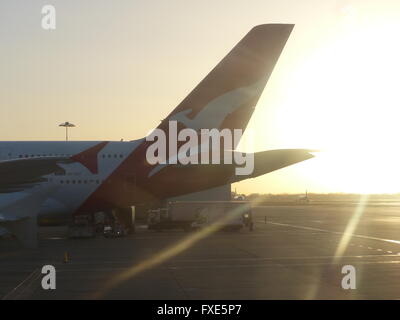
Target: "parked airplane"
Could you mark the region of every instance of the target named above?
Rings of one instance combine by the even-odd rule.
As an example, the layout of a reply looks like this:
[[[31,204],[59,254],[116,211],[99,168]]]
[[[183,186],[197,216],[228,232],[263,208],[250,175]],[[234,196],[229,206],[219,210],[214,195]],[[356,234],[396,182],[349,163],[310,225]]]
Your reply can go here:
[[[143,138],[138,140],[127,142],[100,141],[0,142],[0,225],[16,235],[27,246],[36,246],[37,217],[71,215],[126,208],[141,203],[152,203],[171,197],[199,191],[255,177],[313,157],[308,150],[298,149],[276,150],[254,153],[254,170],[250,176],[235,176],[235,164],[203,164],[193,165],[171,164],[163,166],[160,170],[153,170],[157,165],[150,164],[146,158],[146,151],[151,142]],[[254,27],[231,51],[161,123],[158,128],[164,130],[168,134],[168,121],[177,121],[179,129],[188,128],[197,130],[204,128],[231,129],[245,129],[263,90],[293,28],[291,24],[268,24]]]

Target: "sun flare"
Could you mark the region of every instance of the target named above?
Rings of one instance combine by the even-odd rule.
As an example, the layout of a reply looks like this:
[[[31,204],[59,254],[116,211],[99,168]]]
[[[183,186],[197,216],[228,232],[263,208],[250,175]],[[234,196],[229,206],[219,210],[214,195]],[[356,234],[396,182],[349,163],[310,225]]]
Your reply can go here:
[[[367,19],[352,24],[346,16],[345,23],[339,26],[336,35],[328,39],[309,57],[288,74],[280,73],[277,77],[287,90],[281,94],[279,106],[275,106],[273,133],[280,147],[307,148],[321,150],[317,158],[297,166],[298,170],[310,183],[328,191],[367,193],[393,193],[400,192],[400,149],[397,144],[397,140],[400,135],[400,96],[398,86],[398,79],[400,72],[400,43],[396,40],[400,30],[400,23],[389,20],[372,22]],[[266,130],[257,124],[258,132]]]

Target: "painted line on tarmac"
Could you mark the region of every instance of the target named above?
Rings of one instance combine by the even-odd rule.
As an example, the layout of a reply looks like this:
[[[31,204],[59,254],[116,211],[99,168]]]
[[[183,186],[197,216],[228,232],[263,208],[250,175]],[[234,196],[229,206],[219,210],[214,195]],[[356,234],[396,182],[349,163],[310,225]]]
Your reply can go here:
[[[289,260],[287,261],[296,260],[330,260],[336,257],[328,254],[328,256],[289,256],[291,257],[283,256],[272,257],[248,258],[220,258],[198,259],[189,259],[175,260],[166,264],[170,265],[184,264],[199,263],[222,263],[245,262],[261,262],[276,261]],[[102,268],[106,265],[120,265],[119,267],[122,269],[129,267],[131,267],[132,263],[131,261],[95,261],[91,262],[75,262],[70,264],[67,269],[58,269],[57,272],[66,272],[73,271],[74,266],[78,267],[87,266],[92,268],[89,270],[97,270]],[[355,259],[376,259],[400,257],[396,254],[368,254],[366,255],[350,255],[342,256],[342,258]],[[167,268],[170,266],[159,266],[162,268]]]
[[[396,240],[382,238],[363,235],[355,234],[348,233],[335,231],[324,229],[296,225],[281,223],[267,221],[268,224],[290,227],[299,229],[324,232],[335,234],[345,235],[350,235],[350,236],[364,239],[380,241],[384,242],[397,244],[400,245],[400,241]]]
[[[203,269],[229,269],[252,268],[272,268],[312,266],[323,266],[342,265],[340,262],[334,263],[331,261],[326,261],[296,262],[281,261],[280,263],[276,262],[270,263],[262,263],[258,264],[254,263],[238,264],[233,264],[229,263],[221,264],[197,265],[173,265],[158,267],[154,269],[165,270],[180,270]],[[71,269],[58,271],[59,277],[71,279],[71,274],[77,273],[81,275],[81,277],[87,280],[96,280],[108,277],[108,272],[122,272],[127,270],[131,267],[127,266],[128,267],[102,267],[90,270],[86,268],[79,268],[79,267]],[[358,260],[358,261],[351,262],[357,265],[378,265],[385,264],[400,265],[400,260],[392,260],[366,261]],[[105,275],[100,273],[107,273]]]
[[[23,294],[27,291],[36,280],[40,277],[41,273],[39,269],[35,269],[32,273],[13,289],[0,300],[18,300],[21,296]]]
[[[196,266],[171,266],[167,268],[173,270],[194,269],[222,269],[227,268],[225,269],[240,268],[263,268],[286,267],[292,267],[315,266],[322,266],[343,265],[339,262],[335,263],[331,262],[302,262],[298,263],[283,263],[261,264],[246,264],[236,265],[228,264],[224,265]],[[400,261],[396,260],[392,260],[390,261],[357,261],[353,263],[356,265],[370,265],[391,264],[395,265],[400,263]]]

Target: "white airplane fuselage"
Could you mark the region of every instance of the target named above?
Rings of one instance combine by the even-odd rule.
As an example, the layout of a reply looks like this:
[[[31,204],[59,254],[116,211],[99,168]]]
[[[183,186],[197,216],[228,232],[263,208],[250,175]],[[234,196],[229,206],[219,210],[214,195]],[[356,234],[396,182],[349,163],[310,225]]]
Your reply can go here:
[[[308,150],[300,149],[271,150],[251,154],[252,168],[246,175],[237,175],[234,163],[192,163],[188,165],[171,162],[155,163],[148,160],[147,151],[153,142],[143,138],[129,142],[97,141],[12,141],[0,142],[0,228],[6,228],[16,235],[25,244],[35,241],[34,226],[37,217],[57,217],[82,213],[91,213],[113,209],[124,209],[139,204],[160,204],[164,199],[201,191],[259,176],[314,157]],[[171,146],[182,146],[186,141],[178,137],[185,130],[200,136],[202,129],[228,130],[233,136],[236,131],[244,132],[279,57],[293,28],[293,24],[269,24],[253,27],[220,62],[160,124],[156,129],[164,132],[167,138],[163,147],[169,149],[168,159],[173,159],[185,153],[178,149],[171,153]],[[180,134],[173,134],[170,130],[171,121],[179,127]],[[234,151],[236,146],[232,145],[221,153]],[[197,143],[196,148],[202,147]]]
[[[79,162],[60,165],[66,171],[62,174],[55,173],[45,176],[46,180],[37,184],[41,186],[54,186],[54,191],[43,204],[40,209],[39,216],[53,216],[71,214],[75,212],[83,203],[109,176],[127,157],[137,147],[141,140],[127,142],[108,142],[104,147],[97,155],[98,170],[93,173],[87,168]],[[0,161],[28,158],[51,157],[71,157],[95,146],[102,142],[100,141],[65,141],[13,142],[0,142]],[[0,206],[4,206],[16,199],[25,197],[30,191],[30,188],[25,190],[9,193],[0,193]]]

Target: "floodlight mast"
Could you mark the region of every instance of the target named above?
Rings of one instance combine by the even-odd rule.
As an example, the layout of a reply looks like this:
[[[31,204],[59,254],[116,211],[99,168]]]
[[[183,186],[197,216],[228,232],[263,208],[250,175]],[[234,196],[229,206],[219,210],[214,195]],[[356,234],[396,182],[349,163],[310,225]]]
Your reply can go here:
[[[76,127],[75,125],[67,121],[68,122],[63,123],[59,125],[61,127],[65,127],[66,131],[66,141],[68,141],[68,128]]]

